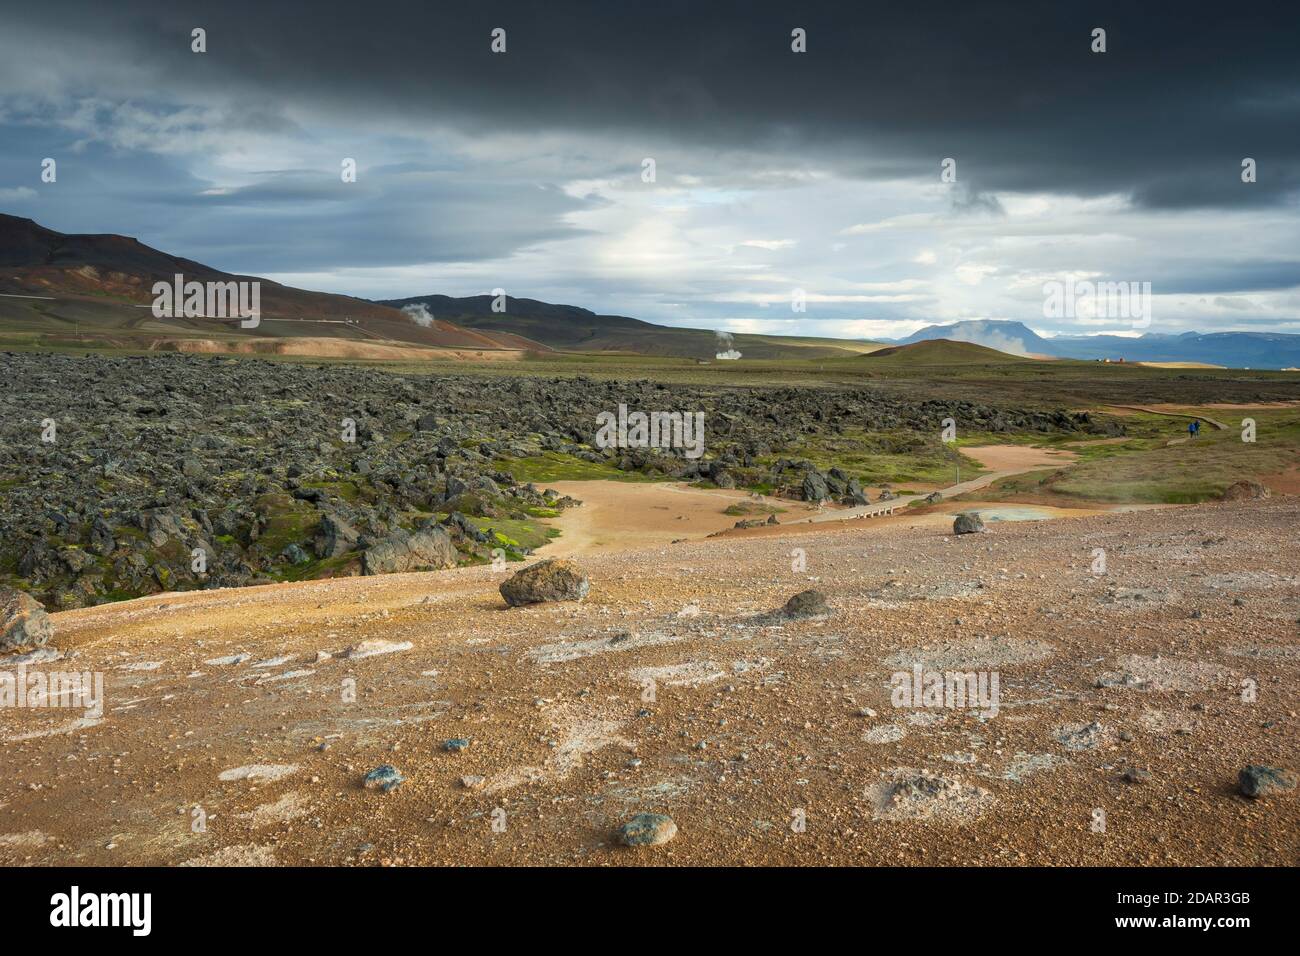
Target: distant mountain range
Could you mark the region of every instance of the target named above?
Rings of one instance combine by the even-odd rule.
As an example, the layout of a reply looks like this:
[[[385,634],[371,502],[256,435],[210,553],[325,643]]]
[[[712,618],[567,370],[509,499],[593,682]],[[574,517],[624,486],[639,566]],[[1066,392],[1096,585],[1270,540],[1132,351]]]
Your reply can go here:
[[[1108,335],[1042,337],[1019,321],[968,320],[947,325],[928,326],[896,342],[902,344],[938,339],[973,343],[1017,355],[1134,362],[1195,363],[1241,368],[1271,369],[1300,367],[1300,334],[1231,331],[1212,333],[1187,332],[1180,334],[1146,333],[1139,337]]]
[[[206,335],[221,338],[325,338],[361,341],[391,341],[430,347],[484,349],[546,347],[516,337],[468,330],[443,321],[420,326],[399,310],[354,297],[301,290],[256,277],[235,275],[154,249],[133,238],[112,234],[66,234],[47,229],[30,219],[0,214],[0,295],[0,327],[11,331],[100,338],[125,347],[153,346],[174,336],[189,339]],[[156,318],[145,307],[153,302],[152,287],[156,281],[172,282],[176,273],[197,282],[259,281],[262,321],[256,328],[242,329],[237,318]]]

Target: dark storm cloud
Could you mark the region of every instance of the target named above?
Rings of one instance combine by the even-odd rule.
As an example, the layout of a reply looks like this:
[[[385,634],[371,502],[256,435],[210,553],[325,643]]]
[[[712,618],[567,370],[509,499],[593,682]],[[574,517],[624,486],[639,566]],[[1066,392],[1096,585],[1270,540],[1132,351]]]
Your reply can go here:
[[[1043,3],[564,2],[492,3],[221,2],[113,3],[72,1],[7,9],[0,30],[0,207],[63,231],[118,232],[230,271],[294,278],[305,285],[378,297],[444,292],[473,295],[503,284],[539,297],[676,324],[731,323],[734,330],[855,331],[861,324],[1040,316],[1039,277],[1058,273],[1147,280],[1199,323],[1216,314],[1291,321],[1300,169],[1300,12],[1295,4]],[[58,185],[39,182],[42,156],[59,157]],[[791,288],[812,292],[807,313],[789,312]],[[357,158],[358,182],[340,182],[340,158]],[[492,28],[507,29],[508,54],[490,52]],[[657,185],[641,182],[642,157],[657,158]],[[1108,53],[1090,53],[1092,28],[1106,28]],[[792,28],[807,30],[808,53],[790,52]],[[1258,162],[1258,183],[1241,183],[1242,158]],[[207,30],[207,53],[190,52],[192,28]],[[957,183],[940,185],[941,161],[956,160]]]
[[[1174,263],[1167,272],[1156,271],[1151,280],[1154,288],[1161,294],[1194,294],[1221,293],[1225,294],[1281,290],[1300,286],[1300,260],[1229,262],[1204,259]]]
[[[96,142],[78,150],[62,149],[67,136],[23,126],[0,125],[0,183],[31,183],[17,199],[5,194],[4,212],[28,217],[61,232],[117,232],[226,270],[248,274],[491,259],[534,244],[584,234],[562,222],[564,214],[595,205],[597,201],[576,199],[551,186],[477,178],[473,171],[410,163],[385,167],[360,167],[358,182],[344,187],[334,170],[283,170],[256,174],[253,185],[218,191],[172,158],[143,151],[113,149]],[[38,183],[39,158],[51,152],[59,156],[57,191]]]
[[[73,76],[92,64],[60,63],[59,35],[94,40],[105,62],[138,63],[153,71],[157,97],[199,97],[241,104],[262,123],[275,124],[283,102],[349,119],[386,117],[411,126],[437,121],[479,130],[620,130],[644,138],[647,155],[658,140],[795,151],[856,176],[935,177],[942,157],[958,158],[960,179],[985,192],[1126,193],[1153,209],[1277,203],[1300,185],[1300,15],[1294,2],[1202,6],[1186,3],[929,3],[907,4],[741,3],[356,3],[352,1],[303,4],[252,3],[60,4],[9,15],[50,37],[49,62]],[[1242,187],[1239,161],[1248,155],[1260,163],[1260,182]],[[208,54],[190,54],[187,35],[194,25],[208,30]],[[507,29],[508,55],[489,53],[489,31]],[[1094,55],[1089,48],[1092,28],[1106,28],[1108,52]],[[790,30],[807,29],[808,54],[790,53]]]

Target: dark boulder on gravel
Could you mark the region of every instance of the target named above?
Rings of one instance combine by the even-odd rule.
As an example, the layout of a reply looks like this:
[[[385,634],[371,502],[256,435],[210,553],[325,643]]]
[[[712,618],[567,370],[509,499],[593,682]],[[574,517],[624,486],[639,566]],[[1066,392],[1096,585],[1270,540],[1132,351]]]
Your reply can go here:
[[[386,764],[378,767],[369,772],[363,779],[363,785],[365,789],[376,790],[385,793],[391,792],[403,783],[405,779],[397,769],[391,765]]]
[[[41,604],[23,592],[7,588],[0,588],[0,653],[42,647],[49,641],[53,634],[53,625]]]
[[[543,560],[518,572],[499,586],[500,593],[509,605],[513,607],[536,603],[560,601],[580,601],[588,594],[590,585],[587,576],[573,563],[558,559]]]
[[[824,618],[830,616],[832,610],[821,591],[810,589],[792,596],[780,610],[773,613],[772,617],[791,621]]]
[[[957,515],[954,521],[953,530],[954,534],[960,535],[985,532],[986,528],[978,512],[964,512]]]
[[[1258,765],[1249,765],[1238,772],[1238,788],[1241,795],[1254,799],[1274,793],[1292,790],[1296,788],[1296,778],[1285,769]]]
[[[674,821],[666,815],[650,813],[639,813],[620,828],[619,839],[626,846],[634,847],[662,845],[670,841],[676,836],[678,829]]]

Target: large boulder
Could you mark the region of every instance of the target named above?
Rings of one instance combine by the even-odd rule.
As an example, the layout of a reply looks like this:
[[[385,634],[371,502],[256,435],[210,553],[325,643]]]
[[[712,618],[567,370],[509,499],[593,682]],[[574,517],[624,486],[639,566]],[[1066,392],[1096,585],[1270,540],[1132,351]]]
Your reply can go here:
[[[503,598],[512,607],[535,603],[559,601],[579,601],[587,595],[590,586],[587,576],[573,563],[558,559],[548,559],[523,569],[501,584],[499,589]]]
[[[398,531],[371,544],[362,554],[363,572],[367,574],[395,573],[454,567],[457,561],[457,552],[447,532],[440,527],[430,526],[414,532]]]
[[[148,536],[151,544],[156,548],[162,547],[172,540],[185,541],[186,531],[178,514],[168,509],[158,509],[152,511],[142,512],[140,516],[140,525]]]
[[[984,532],[986,529],[980,515],[976,512],[964,512],[957,515],[954,521],[953,530],[954,534],[959,535]]]
[[[49,641],[53,634],[53,626],[41,604],[23,592],[7,588],[0,588],[0,653],[42,647]]]
[[[1287,771],[1281,768],[1257,765],[1249,765],[1239,771],[1238,782],[1239,792],[1244,796],[1255,799],[1274,793],[1295,789],[1296,785],[1296,778]]]
[[[781,609],[770,613],[767,617],[774,620],[786,620],[790,621],[824,619],[831,615],[832,610],[822,593],[814,588],[798,593],[791,597]]]
[[[804,477],[801,486],[802,500],[813,502],[820,502],[831,497],[830,489],[822,475],[815,471],[810,471]]]
[[[870,503],[870,499],[857,478],[850,478],[846,486],[846,492],[842,500],[845,504],[858,506]]]

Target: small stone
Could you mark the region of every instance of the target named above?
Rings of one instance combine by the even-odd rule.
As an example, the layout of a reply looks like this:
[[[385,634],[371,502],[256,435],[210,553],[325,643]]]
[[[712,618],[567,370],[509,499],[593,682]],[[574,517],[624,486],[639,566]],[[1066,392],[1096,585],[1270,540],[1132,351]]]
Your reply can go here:
[[[677,833],[677,826],[671,818],[665,815],[650,813],[642,813],[635,816],[620,828],[620,839],[623,844],[630,847],[663,845],[673,839]]]
[[[391,765],[384,764],[369,772],[364,779],[364,785],[366,789],[378,789],[386,794],[404,782],[405,778]]]
[[[1128,767],[1120,777],[1125,782],[1131,784],[1138,784],[1145,783],[1151,780],[1152,776],[1150,772],[1139,768]]]
[[[1254,799],[1276,792],[1290,791],[1296,787],[1295,777],[1287,771],[1281,768],[1256,765],[1249,765],[1239,771],[1238,782],[1239,792],[1244,796]]]
[[[877,717],[877,712],[868,707],[863,707],[858,710],[858,715],[862,717],[873,718]]]
[[[454,753],[461,752],[469,748],[470,744],[470,740],[465,738],[455,738],[444,741],[443,748],[445,751]]]
[[[487,779],[483,776],[477,775],[465,775],[460,778],[460,785],[467,790],[480,790],[485,784]]]

